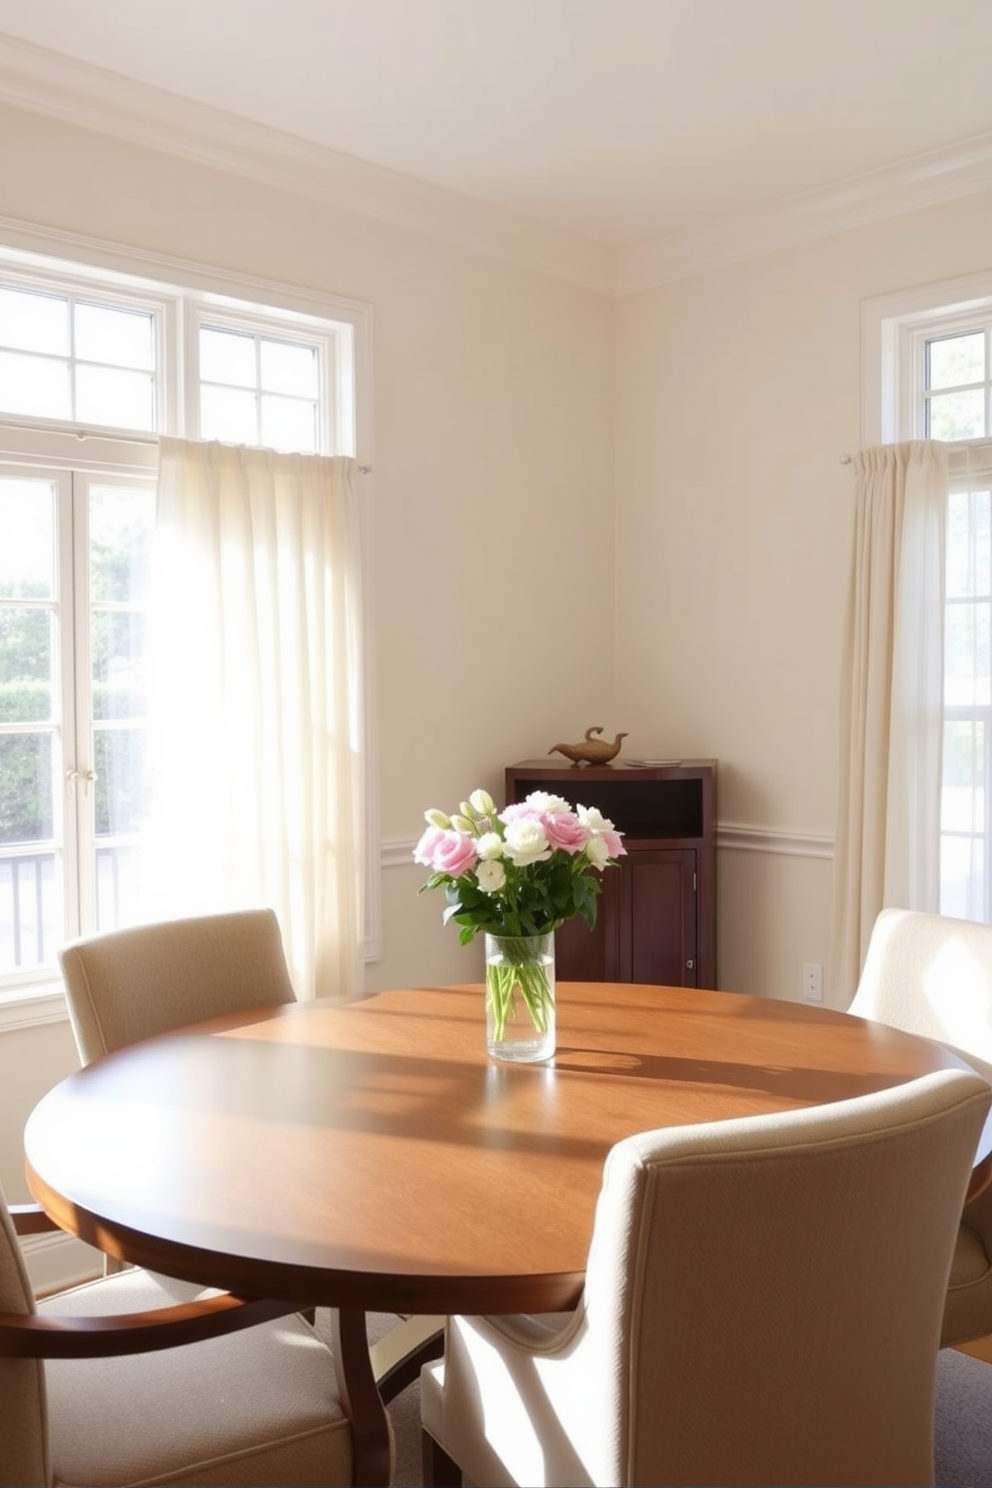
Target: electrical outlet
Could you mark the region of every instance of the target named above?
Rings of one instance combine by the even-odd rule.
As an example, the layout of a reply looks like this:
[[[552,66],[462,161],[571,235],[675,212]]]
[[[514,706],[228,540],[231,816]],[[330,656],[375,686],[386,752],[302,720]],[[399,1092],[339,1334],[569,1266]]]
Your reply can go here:
[[[803,1001],[818,1003],[823,1003],[823,994],[822,963],[803,963]]]

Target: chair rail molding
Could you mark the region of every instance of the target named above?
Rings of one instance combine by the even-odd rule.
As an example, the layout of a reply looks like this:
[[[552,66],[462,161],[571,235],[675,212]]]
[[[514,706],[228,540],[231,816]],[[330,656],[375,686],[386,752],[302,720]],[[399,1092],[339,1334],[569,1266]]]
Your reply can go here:
[[[819,833],[786,831],[747,824],[725,823],[717,826],[716,843],[718,850],[752,851],[807,858],[832,859],[834,850],[833,835]],[[380,843],[380,863],[382,868],[407,867],[413,866],[413,856],[417,839],[387,840]]]

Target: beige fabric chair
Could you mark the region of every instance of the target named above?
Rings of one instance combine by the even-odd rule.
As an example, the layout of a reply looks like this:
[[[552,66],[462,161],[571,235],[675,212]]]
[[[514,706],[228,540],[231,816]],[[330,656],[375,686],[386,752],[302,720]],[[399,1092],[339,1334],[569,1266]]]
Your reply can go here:
[[[332,1353],[300,1316],[281,1316],[288,1304],[247,1303],[152,1276],[137,1268],[74,1289],[35,1306],[10,1213],[0,1193],[0,1485],[87,1485],[185,1484],[190,1485],[345,1485],[353,1482],[352,1430],[338,1398]],[[47,1225],[34,1206],[24,1206],[21,1232],[38,1232]]]
[[[425,1483],[459,1483],[456,1465],[477,1485],[705,1485],[932,1484],[933,1390],[943,1301],[960,1208],[992,1093],[974,1073],[948,1069],[873,1095],[804,1110],[647,1132],[617,1143],[606,1161],[582,1300],[564,1327],[527,1317],[452,1317],[447,1324],[445,1358],[421,1371]]]
[[[277,918],[270,908],[201,916],[133,927],[79,939],[61,948],[59,957],[76,1044],[83,1064],[137,1041],[213,1017],[295,1001],[295,995],[288,972]]]
[[[872,931],[863,972],[848,1012],[931,1039],[955,1051],[992,1084],[992,925],[915,911],[888,909],[880,912]],[[942,1329],[942,1345],[947,1346],[992,1334],[992,1187],[988,1187],[964,1208],[954,1254]]]

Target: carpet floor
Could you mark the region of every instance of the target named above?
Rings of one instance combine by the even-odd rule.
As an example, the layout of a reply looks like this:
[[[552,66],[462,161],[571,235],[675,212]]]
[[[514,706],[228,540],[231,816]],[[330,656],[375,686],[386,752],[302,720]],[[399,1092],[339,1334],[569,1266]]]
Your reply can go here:
[[[951,1349],[944,1349],[938,1357],[935,1424],[935,1488],[992,1488],[992,1364]],[[395,1458],[392,1488],[422,1488],[418,1383],[409,1385],[388,1407],[395,1435]],[[396,1321],[389,1315],[379,1314],[369,1318],[369,1333],[373,1341]],[[329,1337],[326,1319],[318,1309],[317,1330]]]

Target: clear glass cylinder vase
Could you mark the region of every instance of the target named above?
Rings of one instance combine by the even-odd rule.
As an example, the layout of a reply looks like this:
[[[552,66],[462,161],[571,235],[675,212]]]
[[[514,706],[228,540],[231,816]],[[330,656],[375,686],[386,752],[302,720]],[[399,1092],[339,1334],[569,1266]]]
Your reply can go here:
[[[485,939],[485,996],[487,1051],[495,1059],[516,1062],[538,1062],[549,1058],[555,1053],[555,966],[553,933],[531,937],[503,937],[486,933]]]

